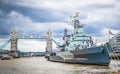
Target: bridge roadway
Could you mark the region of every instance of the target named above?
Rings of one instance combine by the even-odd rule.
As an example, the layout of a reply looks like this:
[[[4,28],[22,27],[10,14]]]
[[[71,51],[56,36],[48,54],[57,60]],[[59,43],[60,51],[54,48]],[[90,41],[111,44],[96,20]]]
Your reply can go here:
[[[17,36],[18,39],[46,39],[46,36],[34,36],[30,35],[32,36]]]

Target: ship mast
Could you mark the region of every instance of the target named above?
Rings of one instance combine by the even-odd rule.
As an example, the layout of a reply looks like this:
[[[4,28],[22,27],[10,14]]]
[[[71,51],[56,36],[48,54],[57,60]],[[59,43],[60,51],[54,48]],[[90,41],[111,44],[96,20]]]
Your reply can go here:
[[[83,26],[84,25],[80,24],[79,16],[79,12],[76,12],[75,16],[74,17],[74,33],[76,33],[79,27],[81,33],[82,31],[83,33]]]
[[[64,37],[67,37],[67,29],[65,27],[64,32]]]

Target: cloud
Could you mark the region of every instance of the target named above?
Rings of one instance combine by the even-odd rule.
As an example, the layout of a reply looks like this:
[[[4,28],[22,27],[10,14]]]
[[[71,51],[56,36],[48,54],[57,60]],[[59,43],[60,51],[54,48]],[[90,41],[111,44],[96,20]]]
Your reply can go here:
[[[118,0],[103,0],[105,1],[97,0],[74,0],[76,1],[70,0],[59,0],[61,1],[55,0],[34,0],[36,1],[30,0],[1,0],[0,9],[0,35],[9,35],[12,28],[15,27],[20,35],[45,35],[46,33],[49,29],[50,28],[53,33],[53,35],[56,38],[63,36],[64,27],[65,28],[67,28],[70,32],[73,31],[73,27],[72,25],[68,25],[69,17],[70,16],[74,16],[74,14],[76,11],[80,12],[80,16],[81,24],[85,24],[84,30],[87,34],[91,35],[99,40],[98,42],[103,42],[106,40],[107,40],[108,33],[107,28],[108,30],[108,24],[110,29],[111,30],[116,33],[117,32],[120,30],[120,27],[118,27],[120,22],[119,20],[120,18],[120,1]]]
[[[29,16],[30,16],[32,20],[37,20],[41,21],[38,19],[44,20],[45,23],[45,19],[47,21],[53,21],[51,22],[58,21],[69,21],[67,20],[70,15],[74,15],[72,14],[76,11],[79,11],[80,12],[80,16],[87,17],[82,21],[86,24],[97,22],[105,22],[105,24],[117,24],[113,22],[117,22],[115,21],[119,22],[117,20],[120,15],[119,13],[120,9],[119,11],[120,4],[119,0],[103,0],[105,1],[97,0],[98,1],[94,0],[90,0],[92,1],[87,0],[83,1],[85,0],[75,0],[77,1],[69,0],[64,0],[66,1],[62,0],[61,1],[51,0],[34,0],[36,1],[31,0],[27,1],[29,0],[21,0],[17,1],[13,0],[9,1],[9,0],[2,1],[5,3],[12,4],[18,6],[22,6],[21,9],[22,7],[27,9],[31,8],[31,9],[26,11],[24,10],[25,15],[30,14]],[[114,11],[114,14],[111,12]],[[26,8],[27,7],[29,8]],[[28,11],[30,12],[27,12]],[[31,16],[32,15],[34,16]],[[33,18],[35,19],[32,19]],[[62,19],[64,20],[61,20]]]
[[[17,29],[18,31],[18,33],[22,34],[26,34],[30,35],[31,34],[36,34],[34,35],[38,34],[42,35],[44,32],[44,36],[49,29],[50,28],[52,32],[57,32],[65,29],[66,26],[68,29],[69,30],[73,30],[73,26],[71,25],[66,24],[68,23],[62,22],[47,22],[47,21],[43,23],[39,22],[35,22],[33,21],[28,17],[24,16],[21,14],[14,11],[11,11],[7,16],[8,19],[4,19],[4,20],[3,24],[6,25],[10,25],[8,26],[2,26],[5,27],[3,31],[1,29],[2,32],[0,33],[4,33],[5,32],[7,28],[11,28],[9,30],[11,30],[13,27]],[[8,32],[7,34],[11,32],[9,31]],[[10,26],[12,27],[9,27]]]
[[[59,0],[61,1],[53,0],[34,0],[36,1],[31,0],[27,1],[29,0],[18,0],[20,1],[12,0],[4,0],[5,3],[9,3],[23,6],[27,7],[36,8],[44,8],[59,9],[64,9],[69,7],[70,8],[83,7],[93,5],[112,5],[116,3],[118,1],[116,0],[103,0],[105,1],[97,0],[98,1],[94,0],[90,0],[92,1],[86,0],[75,0],[77,1],[69,0]]]

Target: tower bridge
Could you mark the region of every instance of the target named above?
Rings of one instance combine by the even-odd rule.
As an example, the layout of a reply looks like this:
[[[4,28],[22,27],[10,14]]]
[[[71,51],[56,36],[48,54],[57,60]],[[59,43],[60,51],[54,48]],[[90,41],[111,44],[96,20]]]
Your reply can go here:
[[[48,51],[52,51],[52,39],[53,41],[52,36],[52,32],[50,31],[47,32],[46,36],[32,36],[34,35],[28,36],[24,36],[18,35],[17,31],[16,31],[14,28],[10,34],[10,39],[2,45],[0,45],[0,49],[2,49],[7,45],[10,43],[11,47],[10,45],[10,55],[16,58],[19,57],[18,49],[17,45],[18,47],[18,40],[21,39],[39,39],[46,40],[46,53]]]

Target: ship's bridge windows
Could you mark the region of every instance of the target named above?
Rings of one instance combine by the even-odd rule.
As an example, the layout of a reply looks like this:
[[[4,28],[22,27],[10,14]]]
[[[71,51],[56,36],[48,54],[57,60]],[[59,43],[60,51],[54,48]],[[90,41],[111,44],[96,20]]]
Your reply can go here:
[[[87,37],[75,37],[74,40],[81,40],[79,41],[83,40],[87,41],[85,40],[91,40]]]
[[[75,46],[79,46],[79,48],[87,48],[91,47],[91,44],[89,40],[84,41],[82,40],[80,41],[76,41],[70,42],[70,46],[75,47]]]

